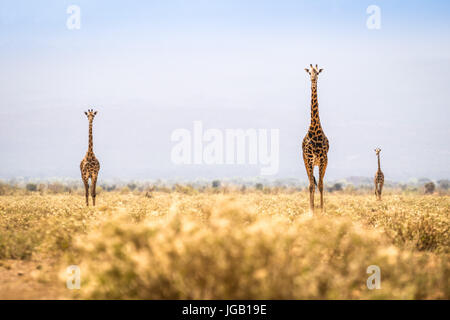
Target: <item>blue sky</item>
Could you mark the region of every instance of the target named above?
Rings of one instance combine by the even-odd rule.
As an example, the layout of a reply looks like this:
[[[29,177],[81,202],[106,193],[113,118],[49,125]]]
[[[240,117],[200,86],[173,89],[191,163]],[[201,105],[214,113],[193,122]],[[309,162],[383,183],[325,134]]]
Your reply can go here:
[[[332,180],[354,175],[372,176],[376,169],[375,147],[382,147],[382,165],[386,176],[394,180],[405,180],[411,177],[449,178],[449,132],[450,25],[450,3],[445,1],[133,1],[0,1],[0,149],[0,178],[16,177],[78,176],[78,166],[87,148],[87,121],[82,111],[93,105],[100,111],[93,126],[95,151],[102,164],[103,177],[138,178],[256,176],[260,169],[250,166],[175,166],[170,162],[171,132],[178,128],[192,128],[193,121],[200,120],[210,128],[280,128],[280,177],[306,178],[299,147],[309,124],[310,83],[303,69],[310,63],[317,63],[326,70],[319,77],[319,102],[322,124],[331,144],[327,177]],[[66,8],[73,3],[81,8],[81,30],[68,30]],[[373,4],[381,8],[381,30],[368,30],[366,8]]]

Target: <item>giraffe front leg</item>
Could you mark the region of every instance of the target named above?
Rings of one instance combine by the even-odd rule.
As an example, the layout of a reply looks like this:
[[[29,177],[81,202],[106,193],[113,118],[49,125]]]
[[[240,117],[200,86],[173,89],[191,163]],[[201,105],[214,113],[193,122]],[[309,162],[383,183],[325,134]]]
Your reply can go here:
[[[377,182],[376,187],[376,198],[377,200],[381,200],[381,188],[380,183]]]
[[[323,191],[323,179],[326,171],[327,165],[327,159],[324,159],[320,165],[319,170],[319,182],[318,186],[320,193],[320,206],[323,213],[324,208]]]
[[[311,173],[312,179],[310,179],[309,184],[310,202],[310,212],[313,213],[314,211],[314,199],[315,187],[315,183],[313,173]]]
[[[375,178],[374,185],[375,186],[374,193],[377,200],[378,198],[378,184]]]
[[[382,181],[379,185],[379,198],[380,202],[382,199],[381,198],[383,186],[383,182]]]
[[[83,181],[85,189],[86,206],[89,206],[89,184],[88,179],[83,178]]]
[[[305,164],[307,173],[309,179],[309,183],[310,203],[310,213],[313,213],[314,211],[314,200],[315,184],[315,180],[313,172],[313,168],[314,168],[312,164],[308,163],[307,164],[305,160]]]
[[[91,181],[92,179],[91,190],[91,194],[93,201],[93,206],[95,206],[96,194],[96,188],[97,176],[96,174],[92,176]]]

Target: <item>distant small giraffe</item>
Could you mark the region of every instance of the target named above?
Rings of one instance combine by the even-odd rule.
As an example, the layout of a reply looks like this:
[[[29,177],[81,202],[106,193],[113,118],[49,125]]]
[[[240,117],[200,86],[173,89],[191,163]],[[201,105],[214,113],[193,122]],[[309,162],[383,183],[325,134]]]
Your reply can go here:
[[[306,68],[305,71],[310,75],[311,81],[311,123],[307,134],[303,140],[302,146],[303,158],[309,181],[310,203],[310,211],[313,212],[314,208],[314,194],[316,182],[313,172],[315,166],[319,166],[319,181],[318,186],[320,193],[320,206],[323,212],[323,180],[328,163],[327,156],[329,148],[329,143],[328,139],[325,135],[321,126],[319,115],[317,95],[317,82],[318,76],[324,69],[318,69],[317,64],[314,68],[310,63],[310,69]]]
[[[382,171],[381,172],[380,161],[380,154],[381,150],[380,148],[376,148],[375,151],[378,158],[378,169],[376,173],[374,178],[375,190],[376,199],[381,200],[382,189],[384,184],[384,175]]]
[[[89,206],[89,177],[91,180],[91,195],[93,200],[93,204],[95,207],[96,190],[96,186],[98,174],[100,167],[99,162],[95,156],[93,150],[93,141],[92,130],[93,120],[97,112],[90,109],[85,113],[88,118],[89,122],[89,141],[88,150],[84,158],[81,162],[80,167],[82,179],[85,187],[86,205]]]

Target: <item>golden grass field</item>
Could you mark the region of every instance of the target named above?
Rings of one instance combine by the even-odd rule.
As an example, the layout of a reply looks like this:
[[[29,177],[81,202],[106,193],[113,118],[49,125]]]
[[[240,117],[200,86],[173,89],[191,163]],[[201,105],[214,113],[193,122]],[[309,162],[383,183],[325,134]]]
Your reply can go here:
[[[308,215],[309,195],[305,192],[195,192],[191,193],[175,192],[153,192],[150,197],[134,193],[102,192],[97,198],[98,206],[86,208],[83,196],[76,194],[38,194],[0,196],[0,298],[5,299],[93,299],[381,299],[449,299],[449,224],[450,196],[387,194],[380,203],[373,195],[325,194],[326,213]],[[77,264],[81,271],[81,289],[72,291],[66,288],[66,267]],[[366,268],[375,264],[381,268],[381,289],[368,290]]]

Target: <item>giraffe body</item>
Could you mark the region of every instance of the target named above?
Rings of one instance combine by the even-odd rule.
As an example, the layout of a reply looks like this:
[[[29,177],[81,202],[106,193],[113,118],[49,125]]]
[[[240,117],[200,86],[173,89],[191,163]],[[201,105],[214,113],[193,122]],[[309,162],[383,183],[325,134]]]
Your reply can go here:
[[[378,169],[375,175],[374,179],[375,191],[375,195],[377,199],[377,200],[381,200],[382,189],[384,184],[384,175],[382,171],[381,172],[380,161],[380,155],[381,149],[377,148],[375,151],[378,158]]]
[[[85,188],[86,205],[89,206],[89,179],[91,179],[91,194],[94,206],[95,206],[96,192],[96,186],[98,175],[100,168],[100,164],[93,151],[93,142],[92,131],[93,119],[98,112],[91,109],[84,113],[88,116],[89,124],[89,141],[88,150],[83,160],[81,161],[80,166],[81,175]]]
[[[319,181],[318,186],[320,193],[320,206],[323,211],[323,180],[328,162],[327,154],[329,149],[329,142],[322,129],[319,116],[317,94],[317,82],[318,74],[322,72],[323,69],[319,69],[310,65],[310,69],[305,69],[311,78],[311,87],[312,91],[311,100],[311,121],[309,129],[302,143],[303,158],[309,181],[310,203],[310,209],[312,213],[314,209],[314,196],[316,181],[313,170],[315,166],[319,166]]]

